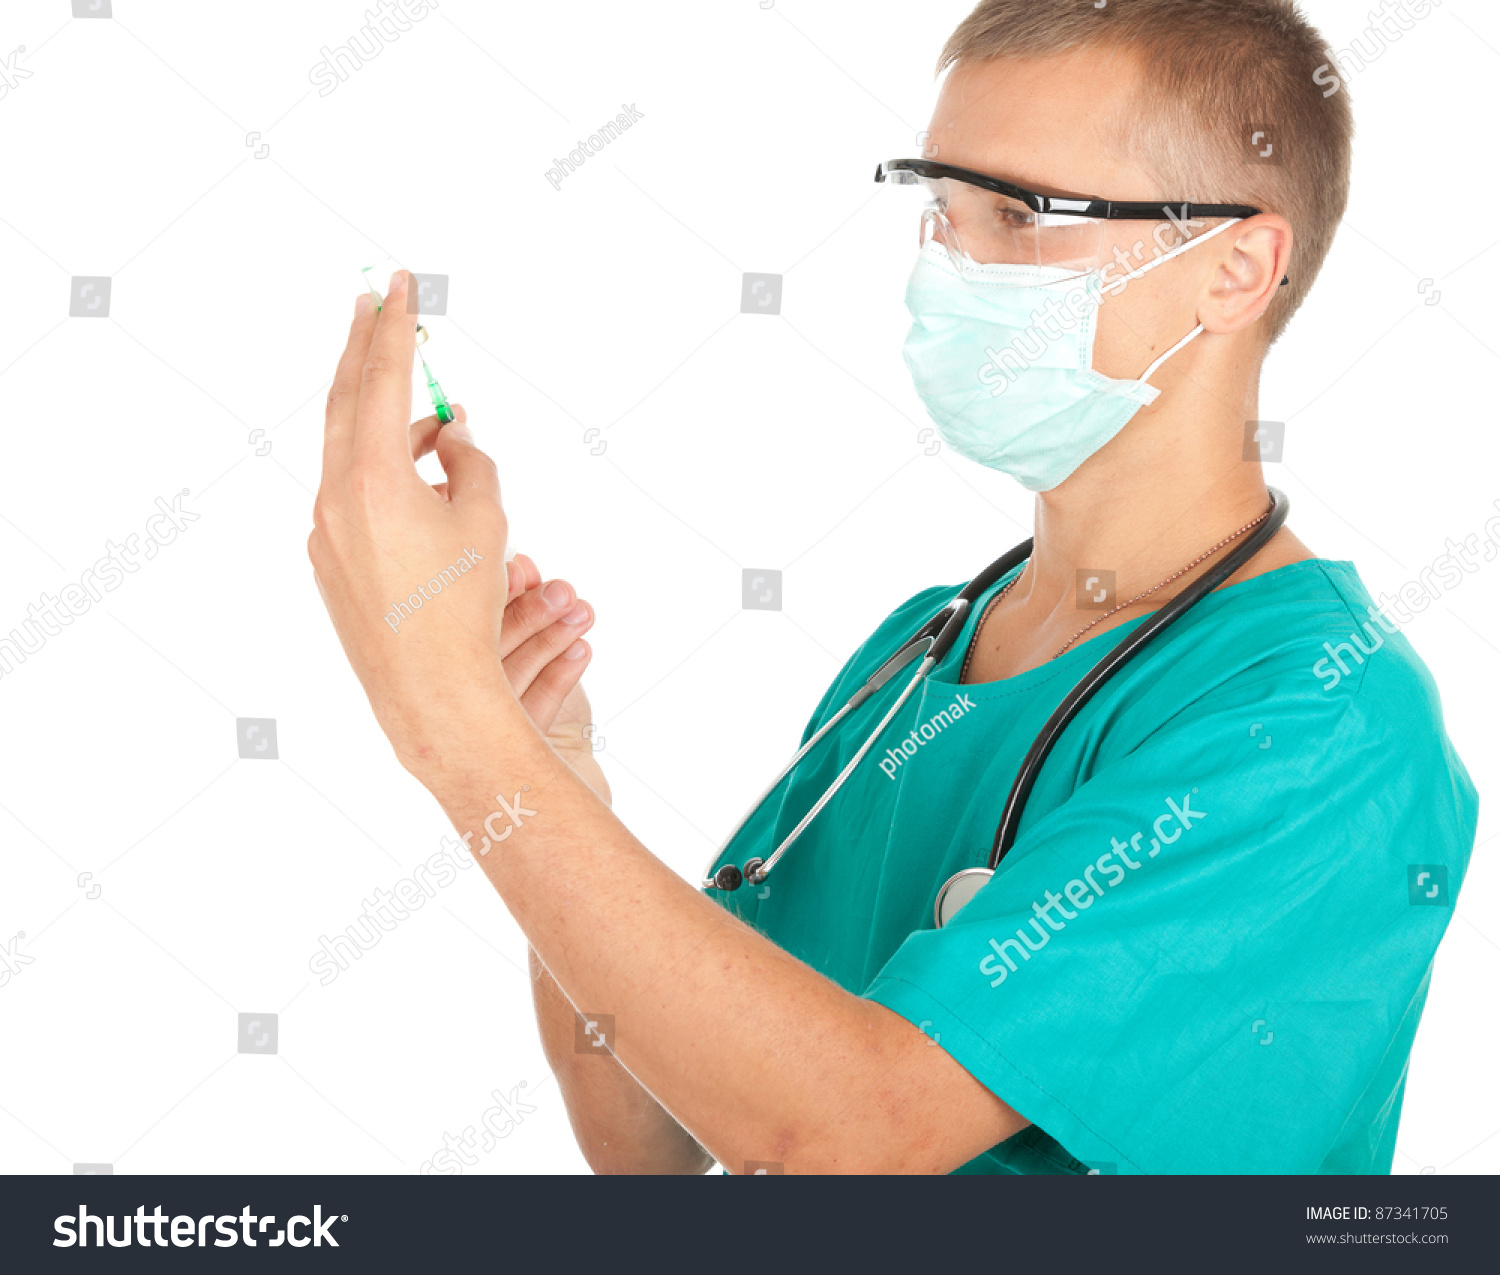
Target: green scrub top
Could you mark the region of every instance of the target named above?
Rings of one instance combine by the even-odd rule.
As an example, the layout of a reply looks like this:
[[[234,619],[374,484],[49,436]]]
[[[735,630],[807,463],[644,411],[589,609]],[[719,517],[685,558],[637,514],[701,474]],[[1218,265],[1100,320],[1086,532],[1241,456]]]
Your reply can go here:
[[[1012,780],[1042,724],[1084,673],[1140,621],[1099,634],[1040,667],[997,682],[961,685],[958,674],[980,616],[1002,579],[975,605],[959,642],[896,716],[855,772],[760,886],[708,894],[834,982],[903,1016],[1033,1125],[957,1170],[962,1173],[1389,1173],[1409,1058],[1435,960],[1475,838],[1477,793],[1445,733],[1436,686],[1405,638],[1379,615],[1351,563],[1310,559],[1209,594],[1106,684],[1067,729],[1042,769],[1002,868],[944,930],[933,925],[934,896],[953,872],[985,864]],[[715,865],[768,855],[830,784],[909,681],[915,662],[834,728],[761,805]],[[846,664],[808,723],[804,741],[958,589],[940,586],[917,594],[892,613]]]

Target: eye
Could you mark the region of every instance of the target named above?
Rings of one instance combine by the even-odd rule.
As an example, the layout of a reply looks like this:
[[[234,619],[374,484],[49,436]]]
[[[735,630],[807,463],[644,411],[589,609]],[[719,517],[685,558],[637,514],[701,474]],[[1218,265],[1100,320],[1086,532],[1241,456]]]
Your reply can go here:
[[[997,211],[997,221],[1001,227],[1012,230],[1029,229],[1035,225],[1035,214],[1028,208],[1011,205],[1001,206]]]

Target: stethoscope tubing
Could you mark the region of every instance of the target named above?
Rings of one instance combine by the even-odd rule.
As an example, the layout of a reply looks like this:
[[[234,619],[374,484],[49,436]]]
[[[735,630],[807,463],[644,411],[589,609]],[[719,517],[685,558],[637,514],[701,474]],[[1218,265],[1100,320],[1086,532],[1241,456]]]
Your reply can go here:
[[[923,658],[916,672],[853,757],[805,815],[765,860],[750,858],[741,869],[729,863],[702,880],[703,887],[735,891],[743,883],[759,884],[844,784],[918,685],[954,646],[965,625],[970,608],[990,587],[1031,556],[1034,545],[1030,538],[995,561],[971,581],[868,679],[822,727],[814,733],[761,793],[717,849],[709,863],[710,870],[763,802],[830,730],[920,654]],[[1290,509],[1286,495],[1271,487],[1272,509],[1262,524],[1240,545],[1147,619],[1087,672],[1052,713],[1024,757],[1006,800],[985,868],[968,868],[954,875],[939,893],[937,924],[941,925],[942,895],[959,877],[993,873],[1015,842],[1024,808],[1047,758],[1068,725],[1097,692],[1158,635],[1244,566],[1282,528]]]
[[[987,867],[994,871],[1016,840],[1023,810],[1046,759],[1068,725],[1096,693],[1159,634],[1183,616],[1193,606],[1241,569],[1281,528],[1289,512],[1289,499],[1277,489],[1269,488],[1273,508],[1264,523],[1239,546],[1144,621],[1140,626],[1101,658],[1072,689],[1042,727],[1022,763],[1008,796],[992,846]]]

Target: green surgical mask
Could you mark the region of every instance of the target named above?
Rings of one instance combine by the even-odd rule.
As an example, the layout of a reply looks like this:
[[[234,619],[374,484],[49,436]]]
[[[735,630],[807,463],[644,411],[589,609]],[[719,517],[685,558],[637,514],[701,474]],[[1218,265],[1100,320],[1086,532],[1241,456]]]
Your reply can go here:
[[[907,288],[906,303],[914,319],[903,352],[919,396],[947,445],[970,460],[1008,474],[1033,492],[1053,489],[1118,434],[1139,409],[1155,401],[1161,391],[1146,382],[1163,364],[1204,330],[1201,324],[1153,363],[1138,380],[1111,379],[1093,368],[1093,352],[1102,297],[1236,223],[1228,221],[1136,270],[1106,283],[1102,271],[1079,272],[1041,265],[979,264],[966,256],[959,265],[935,239],[923,247]]]

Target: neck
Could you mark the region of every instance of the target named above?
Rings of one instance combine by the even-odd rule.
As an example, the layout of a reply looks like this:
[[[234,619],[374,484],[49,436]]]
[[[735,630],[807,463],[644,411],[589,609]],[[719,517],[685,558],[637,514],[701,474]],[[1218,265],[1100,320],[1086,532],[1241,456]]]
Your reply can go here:
[[[1244,460],[1246,422],[1257,419],[1260,358],[1236,340],[1204,334],[1168,362],[1151,380],[1162,392],[1156,403],[1139,411],[1123,431],[1062,484],[1037,496],[1034,551],[1026,581],[1018,581],[1019,600],[1046,613],[1074,612],[1079,569],[1113,571],[1120,602],[1152,587],[1266,511],[1269,499],[1260,460]],[[1178,590],[1175,583],[1142,605],[1158,606]]]

